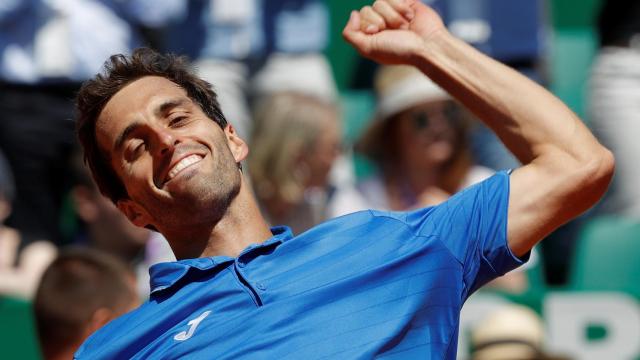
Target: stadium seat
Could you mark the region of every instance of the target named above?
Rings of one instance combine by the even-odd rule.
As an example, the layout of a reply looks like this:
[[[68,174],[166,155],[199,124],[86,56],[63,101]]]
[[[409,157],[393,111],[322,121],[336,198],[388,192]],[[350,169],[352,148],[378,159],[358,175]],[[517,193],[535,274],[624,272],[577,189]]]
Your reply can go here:
[[[590,221],[583,230],[574,259],[569,287],[572,290],[610,290],[626,292],[640,299],[640,222],[616,217],[601,217]]]
[[[0,347],[2,354],[0,358],[5,359],[37,360],[41,358],[33,318],[31,303],[23,300],[4,297],[0,296]]]
[[[334,76],[339,89],[348,89],[351,87],[354,74],[358,63],[359,55],[342,37],[342,31],[349,17],[351,10],[360,8],[365,5],[369,5],[373,2],[369,0],[343,0],[339,1],[325,1],[330,14],[330,24],[329,43],[325,52],[331,64]]]
[[[592,61],[597,48],[596,42],[597,38],[595,31],[591,28],[585,27],[583,28],[556,29],[551,43],[551,64],[550,68],[551,74],[550,90],[571,108],[575,112],[582,118],[586,118],[586,105],[585,101],[587,89],[587,83]]]

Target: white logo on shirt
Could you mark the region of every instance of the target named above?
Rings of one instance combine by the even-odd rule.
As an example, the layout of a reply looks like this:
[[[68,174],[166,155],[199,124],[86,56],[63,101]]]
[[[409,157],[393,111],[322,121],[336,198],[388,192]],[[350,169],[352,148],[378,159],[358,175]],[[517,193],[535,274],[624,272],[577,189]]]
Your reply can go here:
[[[211,312],[212,311],[206,311],[196,318],[191,320],[186,324],[190,326],[187,331],[183,331],[174,336],[174,340],[181,341],[187,340],[187,339],[191,338],[196,329],[202,320],[208,316]]]

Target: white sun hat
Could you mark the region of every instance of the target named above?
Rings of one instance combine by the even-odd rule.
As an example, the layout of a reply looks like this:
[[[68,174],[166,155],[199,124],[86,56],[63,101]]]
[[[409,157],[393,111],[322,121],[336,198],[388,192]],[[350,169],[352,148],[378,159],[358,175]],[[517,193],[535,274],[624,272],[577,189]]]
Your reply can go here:
[[[380,151],[385,134],[385,124],[395,115],[415,106],[427,103],[451,100],[452,97],[415,67],[403,65],[382,66],[376,74],[374,85],[377,104],[375,114],[362,134],[356,145],[356,150],[368,156],[374,156]]]
[[[376,77],[375,88],[378,104],[376,112],[376,118],[383,119],[390,117],[402,111],[423,103],[428,102],[439,101],[451,99],[450,95],[447,93],[424,74],[414,67],[401,65],[402,66],[386,66],[381,68]]]

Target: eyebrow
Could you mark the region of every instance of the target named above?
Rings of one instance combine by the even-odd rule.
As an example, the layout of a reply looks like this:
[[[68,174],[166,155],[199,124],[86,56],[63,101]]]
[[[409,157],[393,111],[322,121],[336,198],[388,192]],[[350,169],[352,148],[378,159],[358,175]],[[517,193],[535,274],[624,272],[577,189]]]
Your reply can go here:
[[[167,112],[176,107],[182,105],[186,103],[186,99],[170,99],[163,102],[153,111],[156,116],[165,116]],[[115,144],[114,149],[118,150],[122,147],[124,143],[130,136],[134,132],[139,128],[144,125],[140,122],[135,122],[128,125],[117,138]]]
[[[139,128],[143,126],[142,123],[138,122],[134,122],[134,123],[129,124],[124,130],[118,137],[116,140],[114,148],[117,150],[119,150],[130,135]]]
[[[154,112],[157,116],[162,116],[166,115],[166,113],[175,107],[182,105],[183,105],[187,102],[185,99],[179,98],[181,99],[170,99],[165,101],[156,108]]]

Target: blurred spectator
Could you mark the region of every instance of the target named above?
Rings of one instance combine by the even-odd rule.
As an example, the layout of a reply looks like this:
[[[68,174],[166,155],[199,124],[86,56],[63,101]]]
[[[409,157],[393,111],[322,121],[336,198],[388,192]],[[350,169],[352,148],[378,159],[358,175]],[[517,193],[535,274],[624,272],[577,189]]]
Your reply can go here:
[[[357,185],[360,196],[341,198],[337,200],[345,207],[339,212],[343,213],[367,208],[397,210],[402,210],[438,204],[460,189],[491,176],[494,171],[473,164],[467,145],[468,114],[450,96],[417,70],[407,66],[381,67],[374,81],[378,104],[376,115],[356,145],[356,150],[371,159],[379,168],[379,174],[361,182]]]
[[[260,102],[256,108],[255,125],[251,141],[251,151],[248,161],[250,177],[257,197],[267,219],[273,224],[289,224],[295,233],[299,233],[327,219],[327,211],[334,189],[328,178],[334,162],[340,154],[341,145],[341,129],[338,110],[335,104],[326,102],[316,98],[296,93],[276,93]]]
[[[640,220],[640,168],[637,164],[637,160],[640,155],[640,144],[638,137],[640,130],[640,65],[640,2],[634,0],[603,1],[598,20],[598,29],[601,47],[594,62],[591,74],[589,106],[590,124],[595,134],[616,155],[616,173],[609,191],[599,209],[604,213],[620,215]]]
[[[73,106],[72,100],[81,82],[98,72],[104,60],[114,53],[126,53],[141,43],[135,22],[145,23],[149,13],[171,10],[166,7],[158,7],[152,11],[139,9],[134,6],[139,0],[124,1],[110,0],[6,0],[0,6],[0,149],[4,151],[13,170],[17,187],[13,213],[8,223],[23,232],[23,247],[37,239],[47,239],[59,245],[62,241],[59,227],[61,203],[68,189],[68,161],[74,139],[72,118]]]
[[[110,200],[101,195],[81,160],[77,159],[74,165],[78,181],[71,190],[71,196],[76,213],[83,226],[79,241],[87,243],[95,248],[115,256],[128,263],[133,263],[138,258],[144,255],[144,249],[150,234],[150,230],[134,226],[114,205]]]
[[[253,101],[271,92],[286,91],[300,92],[335,101],[336,89],[329,63],[323,54],[328,38],[329,15],[323,0],[182,0],[183,7],[182,12],[177,12],[172,22],[164,31],[165,50],[190,56],[199,71],[199,75],[214,85],[223,111],[242,137],[249,138],[252,124],[250,107]]]
[[[541,318],[529,308],[519,305],[510,305],[489,314],[484,320],[472,330],[472,360],[550,360],[555,359],[560,360],[565,358],[545,354],[544,347],[545,336],[543,323]]]
[[[36,285],[42,273],[56,254],[56,250],[50,243],[43,241],[36,241],[30,244],[19,254],[18,250],[21,243],[21,234],[16,230],[3,224],[11,212],[11,203],[15,194],[15,190],[11,172],[1,152],[0,153],[0,294],[29,299],[35,290]]]
[[[84,249],[66,249],[59,256],[46,270],[37,291],[33,305],[37,330],[44,359],[72,359],[73,354],[86,338],[109,321],[131,310],[139,305],[135,290],[135,279],[127,267],[116,258],[96,250]]]
[[[138,292],[142,300],[149,296],[149,279],[148,270],[151,265],[164,261],[176,261],[166,240],[159,234],[146,229],[135,226],[117,208],[110,200],[101,195],[78,151],[73,156],[73,172],[75,176],[75,184],[71,190],[71,199],[77,216],[81,222],[75,241],[114,256],[128,265],[135,271],[138,285]]]

